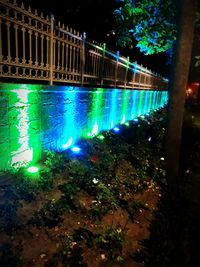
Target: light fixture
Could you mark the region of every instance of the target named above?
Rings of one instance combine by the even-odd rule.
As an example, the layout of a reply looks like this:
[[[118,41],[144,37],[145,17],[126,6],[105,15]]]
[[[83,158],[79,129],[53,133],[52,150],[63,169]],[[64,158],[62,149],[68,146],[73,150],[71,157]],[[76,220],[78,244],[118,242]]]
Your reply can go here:
[[[116,132],[119,132],[120,131],[119,127],[115,127],[112,129]]]
[[[98,136],[96,137],[101,140],[105,139],[105,138],[102,134]]]
[[[39,168],[35,166],[30,166],[32,167],[28,167],[27,170],[29,173],[37,173],[39,170]]]
[[[82,150],[77,146],[75,146],[71,148],[71,151],[75,152],[73,153],[78,153]]]

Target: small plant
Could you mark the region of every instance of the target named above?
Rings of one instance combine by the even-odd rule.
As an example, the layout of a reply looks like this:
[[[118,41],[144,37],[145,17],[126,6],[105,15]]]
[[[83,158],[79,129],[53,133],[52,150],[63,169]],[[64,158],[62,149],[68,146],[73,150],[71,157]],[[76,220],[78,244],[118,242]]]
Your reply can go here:
[[[67,154],[57,153],[55,153],[51,151],[46,151],[46,159],[45,164],[52,172],[57,173],[58,173],[64,170],[66,167],[69,160],[69,157],[68,159]]]
[[[38,186],[40,190],[49,191],[53,188],[54,182],[55,177],[49,169],[43,169],[45,170],[41,170],[39,174],[40,174],[39,180],[37,181],[38,185]]]
[[[95,236],[92,232],[87,229],[83,228],[79,228],[74,231],[73,237],[74,241],[78,242],[83,241],[85,242],[88,247],[92,247],[93,245],[93,241],[95,237]]]
[[[87,213],[87,215],[86,215],[88,219],[94,221],[98,220],[101,221],[103,217],[108,211],[109,210],[105,210],[102,206],[103,205],[99,205],[98,203],[94,203],[96,204],[93,204],[91,208]]]
[[[62,215],[65,213],[70,211],[70,207],[69,207],[65,198],[63,197],[56,201],[50,201],[44,205],[44,207],[37,213],[35,213],[34,217],[28,222],[36,225],[39,226],[47,226],[50,228],[54,227],[63,221]]]
[[[122,199],[121,198],[120,202],[119,202],[121,207],[127,211],[132,222],[134,222],[140,210],[145,209],[146,209],[145,205],[140,201],[129,201]]]
[[[91,194],[93,193],[94,185],[92,176],[89,173],[89,171],[87,165],[77,160],[72,160],[68,165],[69,178],[72,184],[76,185],[76,187],[81,189],[82,190],[83,190],[89,194]]]
[[[109,205],[110,209],[116,209],[118,205],[116,200],[111,189],[105,184],[103,182],[99,182],[97,186],[97,197],[96,195],[97,202],[101,203],[101,204],[106,206]]]
[[[120,254],[121,256],[123,245],[124,239],[122,231],[122,230],[120,227],[116,229],[108,228],[104,233],[99,235],[96,239],[96,246],[102,250],[106,251],[106,252],[108,255],[108,259],[111,260],[115,260]]]
[[[83,250],[81,246],[74,241],[72,236],[68,236],[62,246],[57,253],[54,254],[52,258],[45,263],[44,267],[56,267],[62,265],[60,266],[67,267],[88,267],[88,266],[85,262],[83,256]]]
[[[38,181],[27,180],[29,179],[23,176],[18,179],[16,185],[15,183],[15,188],[16,192],[19,196],[19,199],[22,199],[28,202],[31,202],[35,200],[39,192],[39,188],[37,182]]]
[[[71,182],[67,183],[66,183],[58,186],[59,190],[64,193],[63,199],[64,199],[68,207],[72,210],[76,210],[76,209],[78,205],[76,202],[75,196],[76,194],[79,190],[79,189],[76,184],[75,184]]]

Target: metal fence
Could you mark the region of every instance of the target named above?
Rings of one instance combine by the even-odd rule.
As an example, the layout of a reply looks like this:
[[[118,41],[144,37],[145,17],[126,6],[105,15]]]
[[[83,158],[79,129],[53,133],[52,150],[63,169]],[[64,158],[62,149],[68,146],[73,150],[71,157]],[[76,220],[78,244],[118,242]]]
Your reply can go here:
[[[86,33],[80,33],[56,22],[53,16],[49,17],[44,17],[43,12],[39,15],[36,9],[34,13],[29,6],[26,10],[23,3],[19,4],[14,0],[0,0],[0,78],[25,79],[50,82],[50,84],[57,83],[63,83],[85,85],[107,86],[125,88],[130,88],[166,90],[168,84],[167,80],[135,62],[130,62],[129,58],[120,56],[119,52],[115,53],[107,49],[105,44],[101,45],[95,42],[86,40]]]

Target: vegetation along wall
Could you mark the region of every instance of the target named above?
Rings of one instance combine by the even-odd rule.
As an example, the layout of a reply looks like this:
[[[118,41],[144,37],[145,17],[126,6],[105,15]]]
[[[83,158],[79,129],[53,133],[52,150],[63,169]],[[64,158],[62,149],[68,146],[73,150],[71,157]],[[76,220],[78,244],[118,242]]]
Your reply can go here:
[[[161,91],[133,90],[113,89],[91,88],[86,88],[66,86],[52,86],[19,84],[0,84],[0,105],[1,109],[0,116],[0,171],[8,169],[12,166],[17,167],[37,163],[45,150],[58,151],[62,151],[71,147],[79,140],[83,138],[91,138],[96,135],[105,130],[111,129],[118,125],[134,119],[151,111],[159,108],[165,105],[168,97],[167,92]]]

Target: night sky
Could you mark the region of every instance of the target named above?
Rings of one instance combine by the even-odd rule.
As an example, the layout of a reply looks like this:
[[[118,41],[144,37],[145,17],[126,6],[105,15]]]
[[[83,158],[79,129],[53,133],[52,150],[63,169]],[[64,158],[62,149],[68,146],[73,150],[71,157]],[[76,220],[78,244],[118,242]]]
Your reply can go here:
[[[133,48],[122,49],[116,46],[116,37],[112,33],[116,28],[115,20],[113,12],[119,5],[120,0],[58,0],[54,1],[50,0],[23,0],[24,4],[26,8],[30,5],[32,9],[37,9],[40,14],[42,10],[45,15],[49,14],[53,14],[56,20],[61,22],[68,26],[81,32],[86,32],[88,40],[94,40],[100,43],[106,43],[107,47],[115,51],[120,50],[121,55],[130,57],[131,61],[136,61],[140,64],[142,64],[149,69],[160,74],[164,76],[168,76],[170,67],[166,64],[167,60],[167,56],[166,53],[161,53],[157,55],[149,56],[145,56],[138,51],[133,42]]]

